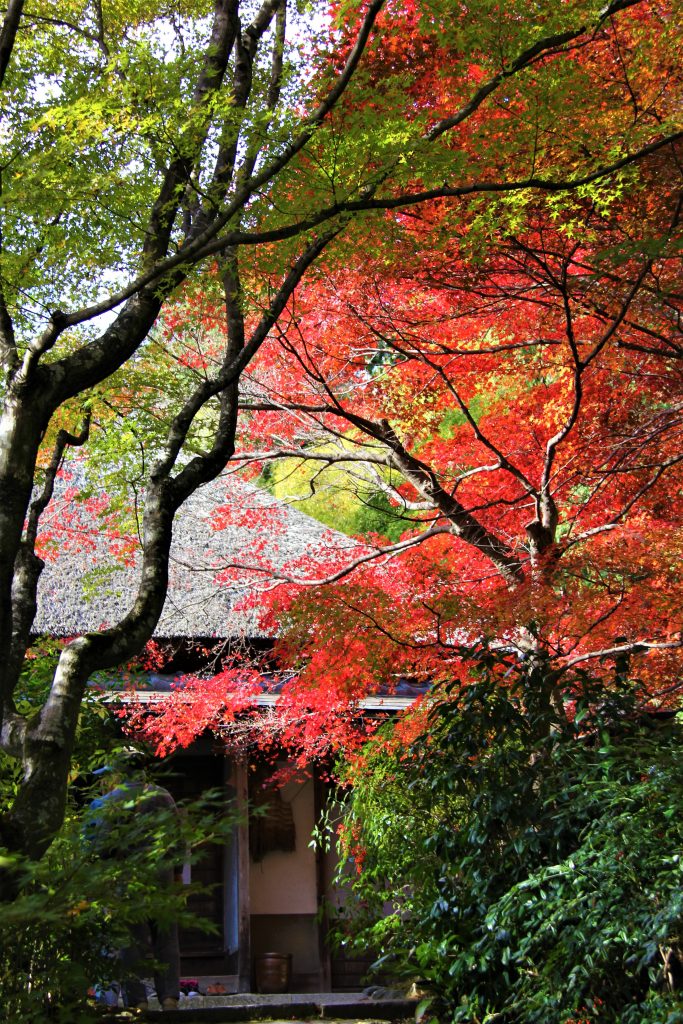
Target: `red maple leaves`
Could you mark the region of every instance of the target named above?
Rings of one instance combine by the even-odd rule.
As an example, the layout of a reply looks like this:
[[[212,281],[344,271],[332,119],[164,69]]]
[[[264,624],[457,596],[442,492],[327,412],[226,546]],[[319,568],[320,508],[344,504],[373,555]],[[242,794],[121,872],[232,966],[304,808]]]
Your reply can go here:
[[[386,216],[374,235],[357,228],[347,262],[332,259],[302,286],[241,382],[241,427],[235,460],[252,476],[277,459],[307,470],[313,494],[334,486],[383,516],[386,536],[364,530],[361,546],[274,571],[268,547],[277,543],[277,530],[257,521],[251,598],[280,631],[275,657],[297,673],[280,691],[280,721],[286,738],[312,755],[363,738],[359,700],[402,679],[449,680],[460,676],[466,645],[486,641],[520,652],[542,651],[559,692],[570,694],[585,670],[609,684],[619,667],[649,700],[670,700],[680,676],[680,539],[683,403],[681,393],[680,156],[674,145],[593,187],[542,194],[529,191],[483,200],[436,201]],[[470,98],[455,132],[444,133],[442,164],[415,161],[408,175],[413,186],[441,166],[446,174],[486,181],[549,178],[557,167],[591,168],[621,152],[622,137],[648,138],[669,115],[677,80],[661,15],[638,6],[594,33],[590,46],[567,44],[563,102],[549,69],[561,51],[549,51],[486,104],[481,88],[510,69],[473,40],[465,12],[451,41],[439,45],[414,4],[384,11],[409,26],[369,54],[379,105],[389,100],[398,68],[411,58],[410,113],[436,138],[439,119]],[[209,297],[167,321],[174,331],[183,318],[221,330]],[[673,76],[664,89],[640,55],[639,44],[657,51]],[[526,28],[502,23],[510,49],[521,42]],[[261,268],[255,268],[252,288],[267,288]],[[353,94],[335,118],[353,117]],[[200,709],[196,728],[212,724]]]

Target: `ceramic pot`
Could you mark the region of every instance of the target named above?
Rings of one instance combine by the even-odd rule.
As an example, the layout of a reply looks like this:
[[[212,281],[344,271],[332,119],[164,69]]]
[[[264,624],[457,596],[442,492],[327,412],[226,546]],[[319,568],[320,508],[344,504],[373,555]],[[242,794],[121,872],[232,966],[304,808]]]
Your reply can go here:
[[[271,952],[255,956],[255,974],[256,992],[264,994],[274,994],[288,992],[290,987],[292,958],[291,954]]]

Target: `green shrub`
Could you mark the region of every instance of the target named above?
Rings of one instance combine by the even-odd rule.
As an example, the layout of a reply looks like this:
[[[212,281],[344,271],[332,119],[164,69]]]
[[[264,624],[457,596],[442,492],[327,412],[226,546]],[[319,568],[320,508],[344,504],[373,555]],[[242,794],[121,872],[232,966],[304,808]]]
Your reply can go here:
[[[0,918],[0,1001],[5,1019],[13,1024],[26,1021],[30,1024],[56,1019],[64,1024],[92,1019],[95,1011],[85,1002],[89,986],[107,982],[108,952],[113,949],[119,933],[118,924],[108,931],[112,898],[109,866],[87,860],[67,827],[44,860],[36,864],[20,864],[15,857],[13,865],[20,878],[19,892],[14,902],[3,906]]]
[[[170,891],[159,884],[157,867],[170,847],[183,847],[178,861],[199,859],[206,844],[227,841],[234,824],[234,811],[225,807],[224,794],[207,792],[201,800],[181,809],[180,819],[173,813],[122,814],[120,805],[110,804],[112,819],[106,832],[113,848],[125,850],[125,858],[100,857],[92,836],[92,818],[101,818],[104,812],[88,807],[95,788],[84,785],[94,767],[120,760],[122,743],[109,710],[96,698],[84,701],[73,760],[72,782],[64,825],[41,861],[28,862],[0,848],[0,868],[9,868],[16,876],[16,899],[0,906],[0,1019],[11,1024],[43,1024],[49,1021],[80,1024],[96,1017],[96,1011],[87,998],[88,989],[121,979],[115,953],[126,944],[128,925],[151,917],[162,922],[176,916],[180,922],[209,930],[215,926],[195,918],[186,909],[187,898],[197,887],[178,885]],[[45,657],[36,658],[25,673],[19,698],[22,711],[30,711],[45,685],[45,666],[55,654],[50,649]],[[0,806],[12,801],[22,764],[0,752]]]
[[[432,1009],[440,1019],[461,1022],[497,1021],[524,1024],[567,1024],[570,1020],[640,1024],[683,1021],[683,1003],[667,987],[662,964],[668,955],[677,970],[683,939],[683,802],[679,763],[683,731],[677,719],[662,721],[637,713],[628,692],[587,695],[574,717],[556,714],[539,677],[512,663],[502,674],[499,656],[478,652],[469,684],[436,695],[425,728],[407,747],[390,726],[366,749],[360,770],[349,771],[348,812],[344,827],[347,878],[351,859],[356,867],[344,941],[377,948],[382,966],[401,978],[420,977],[434,993]]]
[[[111,810],[118,820],[105,834],[113,849],[125,850],[125,856],[100,856],[89,837],[93,818],[101,819],[102,811],[71,809],[63,828],[44,858],[38,863],[14,862],[18,878],[18,898],[3,906],[0,916],[0,1005],[3,1019],[13,1024],[41,1024],[50,1020],[65,1024],[85,1022],[97,1015],[86,997],[89,989],[122,980],[116,952],[126,944],[128,925],[151,918],[162,924],[175,918],[182,924],[212,928],[211,923],[197,920],[186,908],[187,896],[197,888],[179,883],[171,888],[159,884],[158,866],[174,847],[195,862],[208,842],[226,842],[235,818],[225,810],[220,793],[208,794],[203,800],[183,809],[180,818],[166,810],[126,816],[112,803]],[[0,852],[5,863],[11,859],[7,853]]]

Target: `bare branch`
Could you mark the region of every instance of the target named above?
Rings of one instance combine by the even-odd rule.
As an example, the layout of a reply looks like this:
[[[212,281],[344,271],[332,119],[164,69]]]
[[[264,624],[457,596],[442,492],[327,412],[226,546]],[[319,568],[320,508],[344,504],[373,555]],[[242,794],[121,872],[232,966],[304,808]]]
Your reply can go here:
[[[26,19],[28,23],[46,24],[53,25],[57,27],[65,28],[69,31],[96,45],[101,51],[106,60],[109,56],[109,51],[104,39],[103,30],[101,4],[97,3],[98,27],[98,32],[94,33],[67,19],[57,18],[44,15],[39,15],[32,12],[28,15]]]
[[[683,639],[666,642],[653,642],[645,640],[639,640],[575,656],[564,663],[562,667],[563,671],[586,661],[600,659],[607,659],[624,655],[640,653],[646,653],[650,651],[674,650],[683,647]]]
[[[279,448],[277,449],[240,453],[236,453],[233,459],[234,462],[245,463],[270,461],[280,459],[297,459],[302,462],[307,461],[321,462],[330,465],[348,463],[373,463],[387,468],[390,463],[385,449],[382,455],[375,456],[368,453],[340,452],[317,452],[311,449],[291,448]],[[250,405],[246,408],[255,408]]]
[[[521,576],[521,561],[515,552],[488,530],[452,495],[443,489],[432,469],[419,459],[409,453],[387,421],[378,425],[363,421],[363,429],[386,444],[391,453],[391,462],[427,501],[431,502],[450,523],[452,533],[481,552],[495,565],[509,584],[519,583]],[[350,422],[358,421],[360,426],[360,418],[347,414]]]
[[[34,551],[40,517],[47,507],[53,495],[55,479],[63,460],[64,453],[67,447],[82,447],[89,438],[91,419],[91,415],[89,411],[85,416],[79,434],[73,434],[63,429],[58,432],[50,462],[46,470],[42,492],[30,505],[25,537],[26,544]]]
[[[683,462],[683,455],[678,455],[661,464],[656,470],[649,480],[645,482],[625,504],[622,508],[609,522],[583,532],[574,537],[563,545],[563,550],[567,550],[573,546],[599,534],[612,531],[620,524],[630,511],[651,488],[655,485],[668,469]]]
[[[199,411],[211,397],[218,394],[237,380],[240,374],[256,353],[277,321],[298,284],[309,267],[341,229],[337,228],[311,242],[290,269],[250,338],[238,355],[228,360],[215,377],[200,384],[171,425],[165,452],[153,471],[154,477],[167,475],[175,464],[191,425]],[[174,481],[174,488],[179,502],[201,482],[213,478],[223,467],[229,455],[222,456],[216,451],[210,460],[217,463],[209,472],[207,457],[199,455],[185,467]],[[191,486],[190,482],[195,476],[198,482]],[[206,472],[210,474],[202,479]]]
[[[280,584],[285,583],[305,587],[316,587],[335,583],[349,575],[361,566],[378,559],[389,560],[407,550],[423,543],[435,536],[442,535],[452,535],[453,531],[448,525],[431,527],[417,536],[385,547],[379,548],[350,560],[338,571],[321,578],[295,577],[273,569],[243,563],[231,562],[199,568],[178,559],[173,560],[188,570],[199,572],[217,572],[233,569],[264,575]]]
[[[586,23],[575,29],[542,38],[528,48],[496,75],[478,89],[468,103],[453,115],[438,122],[427,134],[427,139],[432,140],[436,139],[449,130],[461,124],[473,114],[488,96],[492,93],[506,80],[537,61],[539,57],[555,55],[569,43],[590,31],[595,32],[606,20],[619,11],[639,4],[642,0],[616,0],[604,9],[594,23]]]

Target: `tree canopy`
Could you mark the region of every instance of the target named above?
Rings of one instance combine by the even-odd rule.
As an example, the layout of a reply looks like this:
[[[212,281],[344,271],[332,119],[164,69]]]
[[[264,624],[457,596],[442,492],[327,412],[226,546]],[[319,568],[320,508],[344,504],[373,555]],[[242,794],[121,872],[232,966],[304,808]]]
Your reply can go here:
[[[609,686],[626,672],[648,708],[677,705],[681,663],[680,606],[680,279],[681,165],[675,142],[605,176],[571,190],[498,188],[453,202],[441,196],[351,224],[339,246],[308,276],[243,378],[235,462],[280,496],[301,502],[312,514],[363,538],[356,558],[332,554],[315,565],[274,566],[264,592],[252,594],[283,627],[281,662],[301,669],[287,687],[292,741],[309,750],[338,735],[329,717],[400,677],[448,681],[460,676],[464,652],[477,642],[493,643],[544,663],[548,694],[560,713],[586,673]],[[614,155],[633,126],[665,123],[678,87],[668,17],[633,7],[582,42],[554,40],[552,55],[527,57],[533,69],[491,90],[480,35],[463,54],[451,37],[437,39],[423,23],[395,46],[419,71],[411,87],[416,115],[468,87],[478,99],[448,130],[448,158],[482,175],[543,176],[564,160],[581,165],[599,151]],[[216,292],[206,285],[168,315],[166,334],[190,362],[210,359],[220,333]],[[186,692],[148,729],[188,740],[195,734]],[[217,722],[230,707],[239,673],[213,692]],[[650,45],[669,72],[663,77],[643,55]],[[522,28],[508,9],[512,37]],[[377,56],[372,74],[388,73]],[[244,564],[232,573],[253,580]]]
[[[666,446],[674,429],[677,304],[672,271],[678,222],[679,47],[674,6],[634,0],[540,4],[387,3],[320,5],[285,0],[141,3],[10,1],[0,30],[1,164],[0,347],[4,370],[0,441],[0,731],[3,752],[22,766],[15,800],[1,820],[1,842],[38,857],[61,822],[74,730],[89,675],[129,659],[150,639],[164,603],[173,517],[186,498],[234,459],[266,464],[263,437],[280,437],[276,454],[355,466],[387,500],[387,516],[409,514],[399,560],[372,559],[363,590],[377,595],[376,566],[393,579],[371,615],[386,636],[381,613],[400,596],[418,648],[450,650],[461,605],[483,608],[480,628],[505,633],[520,624],[568,665],[579,657],[611,658],[655,646],[664,656],[671,646],[666,570],[675,551],[664,492],[679,464]],[[40,573],[39,526],[66,448],[91,447],[140,492],[142,565],[139,588],[122,622],[65,644],[44,702],[25,716],[15,699],[31,638]],[[189,360],[178,328],[198,295],[206,305],[212,345]],[[327,646],[352,629],[350,589],[341,590],[343,620],[317,600]],[[653,601],[649,630],[634,630],[638,613],[630,598],[639,574]],[[628,526],[641,517],[663,542],[650,569],[648,544]],[[393,664],[401,644],[374,660],[363,642],[365,665]],[[571,605],[574,623],[566,634],[556,626]],[[630,555],[641,546],[650,584]],[[328,433],[341,459],[309,433]],[[593,613],[582,599],[595,590],[601,601]],[[575,561],[587,542],[596,560]],[[624,642],[604,633],[610,617]],[[601,647],[580,646],[591,632]]]

